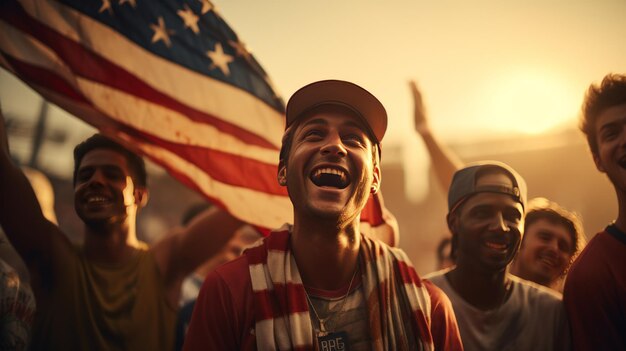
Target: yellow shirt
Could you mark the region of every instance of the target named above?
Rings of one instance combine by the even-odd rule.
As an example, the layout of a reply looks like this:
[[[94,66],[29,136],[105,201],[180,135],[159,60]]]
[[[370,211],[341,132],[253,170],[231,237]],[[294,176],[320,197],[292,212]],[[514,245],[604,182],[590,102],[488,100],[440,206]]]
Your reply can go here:
[[[151,252],[144,246],[126,264],[117,266],[106,266],[89,262],[84,256],[81,249],[77,248],[67,257],[62,258],[49,291],[45,292],[46,302],[38,316],[32,342],[32,350],[165,350],[169,351],[173,349],[176,312],[166,301],[163,281]]]

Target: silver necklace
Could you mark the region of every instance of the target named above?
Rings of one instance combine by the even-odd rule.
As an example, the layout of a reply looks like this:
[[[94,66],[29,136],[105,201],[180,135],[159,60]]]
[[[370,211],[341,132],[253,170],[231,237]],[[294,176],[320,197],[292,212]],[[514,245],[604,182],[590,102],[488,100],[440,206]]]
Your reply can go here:
[[[313,312],[319,323],[320,327],[318,332],[318,336],[324,336],[328,334],[328,331],[326,330],[325,323],[332,319],[336,314],[344,308],[347,298],[349,294],[354,280],[358,271],[358,263],[349,284],[348,289],[344,295],[341,299],[341,306],[337,310],[329,312],[329,315],[324,318],[320,318],[316,310],[311,301],[308,293],[305,288],[305,295],[310,306]]]

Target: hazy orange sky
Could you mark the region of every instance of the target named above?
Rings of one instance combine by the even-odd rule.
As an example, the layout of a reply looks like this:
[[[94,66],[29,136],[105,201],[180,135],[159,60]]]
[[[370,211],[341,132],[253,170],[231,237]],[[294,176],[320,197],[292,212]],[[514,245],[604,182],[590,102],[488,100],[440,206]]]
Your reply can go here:
[[[346,79],[360,84],[379,97],[386,107],[390,117],[385,145],[416,143],[412,123],[412,104],[407,83],[409,79],[416,79],[424,94],[434,129],[446,142],[506,135],[510,131],[537,133],[564,123],[574,124],[586,87],[592,82],[600,80],[608,71],[626,73],[626,0],[582,1],[578,0],[472,1],[329,0],[307,1],[279,0],[260,1],[244,0],[214,0],[218,10],[265,68],[281,94],[287,97],[298,88],[312,81],[329,78]],[[19,117],[34,117],[38,110],[37,97],[29,96],[3,70],[0,74],[0,99],[6,114]],[[50,124],[54,126],[62,113],[53,108]]]
[[[412,130],[412,108],[407,81],[415,78],[424,92],[435,129],[445,138],[479,135],[490,129],[539,132],[576,116],[586,87],[609,72],[626,73],[626,0],[575,1],[413,1],[334,0],[308,1],[279,0],[263,1],[215,1],[218,9],[262,63],[283,95],[288,96],[305,83],[325,78],[339,78],[353,81],[366,87],[382,100],[390,115],[390,130],[386,143],[401,142]]]

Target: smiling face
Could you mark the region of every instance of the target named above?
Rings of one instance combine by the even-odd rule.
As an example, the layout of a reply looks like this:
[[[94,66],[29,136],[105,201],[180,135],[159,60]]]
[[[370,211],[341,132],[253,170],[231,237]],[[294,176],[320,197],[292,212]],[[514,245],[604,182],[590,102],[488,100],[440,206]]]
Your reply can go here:
[[[372,185],[377,189],[380,181],[380,169],[374,161],[374,147],[366,132],[361,120],[350,111],[340,107],[329,105],[317,109],[301,120],[293,133],[293,138],[287,159],[280,162],[278,179],[281,185],[286,185],[294,208],[296,219],[300,216],[347,221],[357,219],[368,198]]]
[[[521,238],[521,231],[523,212],[521,204],[509,195],[496,193],[484,192],[472,196],[465,201],[460,208],[455,211],[450,220],[450,227],[457,240],[456,247],[456,254],[457,266],[471,265],[489,273],[503,271],[513,258],[518,249]],[[476,182],[476,186],[488,186],[495,185],[512,187],[512,181],[508,176],[502,173],[490,173],[482,176]]]
[[[539,219],[527,226],[525,230],[523,243],[515,262],[516,274],[522,278],[533,281],[542,285],[549,286],[561,277],[567,268],[575,250],[572,235],[564,225],[550,221],[546,219]]]
[[[133,214],[145,194],[145,189],[134,186],[126,158],[121,154],[115,151],[107,149],[94,149],[86,154],[82,159],[76,175],[74,191],[75,208],[78,215],[88,226],[96,226],[124,221],[128,216],[129,210],[133,208]]]
[[[597,150],[593,155],[594,161],[597,167],[601,172],[606,173],[608,177],[618,192],[626,195],[626,127],[626,103],[608,108],[598,115],[595,125],[595,131]]]

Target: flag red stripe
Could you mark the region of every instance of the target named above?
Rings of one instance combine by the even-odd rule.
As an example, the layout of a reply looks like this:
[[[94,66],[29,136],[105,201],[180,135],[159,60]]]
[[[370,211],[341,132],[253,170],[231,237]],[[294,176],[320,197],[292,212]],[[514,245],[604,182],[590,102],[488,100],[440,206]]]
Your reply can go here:
[[[367,203],[365,207],[361,213],[361,221],[369,222],[373,227],[378,226],[385,224],[382,213],[383,204],[381,194],[382,193],[378,192],[375,194],[370,194]]]
[[[411,322],[415,328],[419,331],[420,338],[425,342],[431,344],[433,343],[430,325],[429,327],[426,317],[423,312],[424,311],[418,310],[414,310],[413,313],[413,318],[411,318]]]
[[[208,114],[192,108],[153,88],[126,70],[60,34],[51,28],[30,17],[18,4],[11,2],[6,2],[6,7],[0,13],[0,18],[20,30],[42,41],[72,68],[75,74],[125,92],[151,102],[179,112],[192,120],[213,125],[223,133],[230,134],[247,143],[276,150],[274,145],[258,135]]]
[[[271,165],[248,158],[235,155],[216,150],[190,145],[185,145],[169,142],[149,134],[129,128],[123,131],[136,139],[143,140],[176,154],[203,170],[212,178],[220,182],[231,185],[244,187],[252,190],[261,191],[269,194],[287,196],[287,192],[285,188],[279,185],[276,178],[277,170],[277,165]]]
[[[396,269],[399,276],[404,284],[413,284],[418,287],[422,286],[421,280],[413,268],[409,266],[406,262],[401,261],[397,261]]]
[[[77,91],[61,77],[55,73],[43,68],[26,63],[15,58],[3,52],[3,56],[13,69],[24,81],[47,87],[74,100],[82,103],[92,105],[81,93]]]

